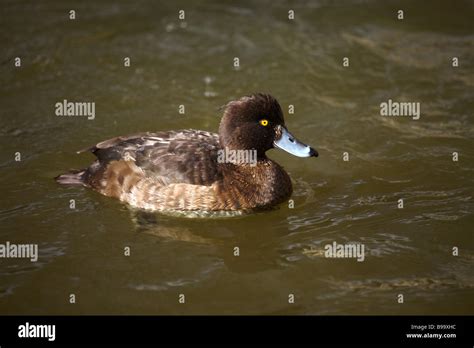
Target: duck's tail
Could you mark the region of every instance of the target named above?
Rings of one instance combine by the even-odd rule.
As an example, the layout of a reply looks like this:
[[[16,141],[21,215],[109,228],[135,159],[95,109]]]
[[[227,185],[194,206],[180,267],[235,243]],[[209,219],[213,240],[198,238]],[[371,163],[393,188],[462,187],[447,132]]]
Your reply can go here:
[[[86,170],[84,169],[82,170],[72,170],[69,172],[55,177],[56,182],[60,184],[67,185],[78,185],[87,186],[85,178],[86,176]]]

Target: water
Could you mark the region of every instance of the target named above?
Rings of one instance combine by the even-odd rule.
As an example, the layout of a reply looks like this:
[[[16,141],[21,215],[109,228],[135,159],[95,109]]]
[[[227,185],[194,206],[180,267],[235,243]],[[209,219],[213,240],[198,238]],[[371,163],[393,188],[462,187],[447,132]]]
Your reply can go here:
[[[464,314],[472,312],[474,283],[473,259],[474,89],[474,7],[472,2],[387,2],[369,1],[233,2],[211,1],[201,2],[103,1],[99,2],[3,1],[1,6],[0,165],[0,240],[15,243],[39,243],[39,261],[2,259],[0,265],[0,314]],[[219,107],[230,100],[255,91],[272,93],[285,109],[295,104],[295,114],[285,116],[288,127],[297,137],[318,149],[320,158],[299,159],[273,149],[269,155],[285,167],[294,181],[294,210],[285,204],[272,211],[248,216],[212,219],[186,219],[140,212],[84,188],[58,186],[51,178],[71,168],[81,168],[92,162],[91,154],[75,155],[75,151],[110,137],[144,131],[190,128],[216,131],[220,118]],[[421,119],[380,117],[379,104],[388,99],[421,103]],[[96,119],[56,117],[54,104],[63,100],[96,102]],[[333,242],[365,244],[366,260],[324,258],[323,247]],[[22,57],[22,68],[13,68],[13,58]],[[405,20],[396,20],[396,9],[404,9]],[[76,9],[76,21],[68,20],[68,10]],[[186,20],[178,21],[178,9],[186,10]],[[350,68],[342,67],[342,57],[350,57]],[[123,57],[131,57],[131,68],[123,67]],[[240,57],[240,69],[233,69],[233,57]],[[288,9],[294,9],[296,20],[287,20]],[[452,68],[452,56],[459,57],[459,68]],[[178,304],[178,294],[186,294],[186,304]],[[76,294],[76,305],[68,304],[69,294]],[[186,106],[186,115],[177,114],[180,103]],[[14,162],[14,153],[21,152],[22,162]],[[399,198],[404,198],[404,209],[396,209]],[[459,152],[459,162],[452,162],[452,152]],[[295,304],[288,304],[288,294],[295,294]],[[452,256],[453,245],[459,247],[459,257]],[[76,200],[76,210],[69,209],[69,200]],[[131,247],[131,257],[124,256],[124,247]],[[343,152],[349,152],[349,162],[342,161]],[[398,294],[404,294],[404,304],[397,303]],[[233,256],[235,246],[241,248],[239,257]]]

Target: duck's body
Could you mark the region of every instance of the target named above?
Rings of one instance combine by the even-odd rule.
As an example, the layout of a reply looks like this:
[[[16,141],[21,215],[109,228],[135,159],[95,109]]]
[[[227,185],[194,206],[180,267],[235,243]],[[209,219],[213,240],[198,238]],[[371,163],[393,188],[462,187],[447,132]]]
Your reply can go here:
[[[64,184],[80,184],[91,188],[104,195],[117,198],[135,207],[155,211],[245,211],[273,206],[288,199],[292,192],[291,180],[282,167],[265,156],[266,148],[260,148],[268,136],[264,133],[260,134],[260,139],[250,148],[241,134],[241,130],[223,117],[219,134],[196,130],[185,130],[151,133],[144,133],[110,139],[87,149],[97,156],[97,160],[86,169],[65,174],[56,178],[58,182]],[[254,163],[242,163],[221,161],[220,152],[228,148],[254,151],[257,155]],[[270,96],[256,95],[264,101]],[[237,147],[233,140],[240,142]],[[232,132],[232,136],[227,136],[227,132]]]

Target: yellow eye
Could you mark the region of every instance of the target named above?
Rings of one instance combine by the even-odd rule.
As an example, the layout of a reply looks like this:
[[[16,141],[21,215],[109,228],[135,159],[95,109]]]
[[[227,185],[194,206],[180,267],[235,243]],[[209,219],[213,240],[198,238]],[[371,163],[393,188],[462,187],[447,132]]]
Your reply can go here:
[[[269,125],[268,124],[268,120],[264,119],[263,119],[259,121],[260,125],[265,126]]]

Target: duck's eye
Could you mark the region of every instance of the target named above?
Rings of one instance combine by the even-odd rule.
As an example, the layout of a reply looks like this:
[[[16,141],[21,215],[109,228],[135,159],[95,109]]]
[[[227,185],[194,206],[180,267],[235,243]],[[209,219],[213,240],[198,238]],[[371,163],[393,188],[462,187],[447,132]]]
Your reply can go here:
[[[267,126],[269,122],[267,121],[269,120],[263,119],[259,121],[260,125],[265,126]]]

